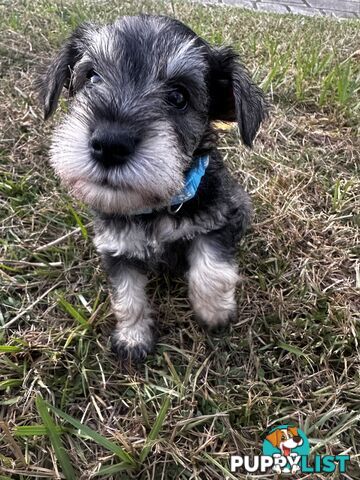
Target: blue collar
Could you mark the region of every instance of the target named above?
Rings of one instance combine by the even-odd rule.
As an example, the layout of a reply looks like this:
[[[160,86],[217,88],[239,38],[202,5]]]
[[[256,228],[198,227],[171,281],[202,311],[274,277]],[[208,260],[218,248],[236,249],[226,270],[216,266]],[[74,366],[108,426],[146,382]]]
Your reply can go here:
[[[194,165],[189,171],[186,176],[185,180],[185,184],[182,190],[178,194],[171,198],[169,204],[156,209],[146,208],[133,213],[133,215],[147,214],[151,213],[155,210],[159,210],[165,207],[169,208],[168,209],[169,213],[177,213],[185,202],[191,200],[195,196],[201,181],[209,164],[209,154],[204,154],[206,155],[199,156],[194,159]],[[178,208],[172,209],[173,206]]]

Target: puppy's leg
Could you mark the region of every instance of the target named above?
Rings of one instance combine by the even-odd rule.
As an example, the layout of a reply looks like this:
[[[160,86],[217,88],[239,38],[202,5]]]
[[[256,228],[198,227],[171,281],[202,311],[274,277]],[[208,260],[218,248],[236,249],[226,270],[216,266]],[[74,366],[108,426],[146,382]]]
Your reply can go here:
[[[236,285],[239,279],[237,266],[233,258],[232,249],[226,250],[216,235],[208,234],[210,235],[201,235],[193,240],[189,253],[189,264],[190,264],[188,276],[189,282],[189,297],[196,315],[208,328],[213,329],[224,326],[231,320],[235,319],[237,310],[235,295]]]
[[[112,303],[113,311],[117,320],[117,324],[112,336],[112,349],[120,358],[135,361],[144,360],[149,352],[153,349],[154,341],[152,328],[153,324],[145,291],[147,280],[147,276],[133,266],[121,265],[121,267],[116,273],[112,275],[111,280],[113,286]]]

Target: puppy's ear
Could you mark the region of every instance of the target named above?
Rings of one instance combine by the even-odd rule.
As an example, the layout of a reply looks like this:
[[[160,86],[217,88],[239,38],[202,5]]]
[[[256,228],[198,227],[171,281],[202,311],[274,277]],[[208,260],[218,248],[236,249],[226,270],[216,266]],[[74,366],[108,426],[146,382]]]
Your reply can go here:
[[[279,430],[275,430],[275,431],[271,433],[266,436],[266,440],[267,440],[275,447],[279,448],[281,441],[281,431]]]
[[[44,109],[44,116],[45,120],[55,111],[63,86],[68,87],[71,94],[71,78],[73,69],[75,65],[81,58],[85,50],[86,40],[94,29],[94,25],[87,23],[83,23],[75,30],[62,47],[38,81],[39,97]]]
[[[253,141],[260,126],[266,115],[266,103],[262,90],[253,83],[247,71],[240,63],[237,55],[231,48],[225,47],[213,48],[210,57],[210,120],[237,121],[242,139],[245,145],[252,147]]]
[[[288,431],[294,436],[299,436],[297,427],[288,427]]]

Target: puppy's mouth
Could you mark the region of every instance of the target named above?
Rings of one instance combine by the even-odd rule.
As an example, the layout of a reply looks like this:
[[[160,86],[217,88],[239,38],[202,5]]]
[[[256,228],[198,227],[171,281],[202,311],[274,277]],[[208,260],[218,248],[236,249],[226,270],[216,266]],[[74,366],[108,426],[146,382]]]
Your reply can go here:
[[[71,195],[94,209],[108,213],[132,214],[145,208],[157,208],[167,202],[154,192],[148,191],[140,191],[131,186],[123,187],[115,187],[105,180],[98,182],[81,177],[67,182],[68,187]]]
[[[115,195],[121,192],[124,194],[132,194],[134,195],[138,193],[138,191],[134,186],[130,185],[121,185],[115,184],[110,180],[106,178],[100,180],[82,177],[79,177],[68,180],[67,185],[70,188],[71,192],[78,192],[85,188],[92,188],[102,190]],[[142,192],[146,198],[150,201],[161,201],[161,197],[149,191],[150,192]]]

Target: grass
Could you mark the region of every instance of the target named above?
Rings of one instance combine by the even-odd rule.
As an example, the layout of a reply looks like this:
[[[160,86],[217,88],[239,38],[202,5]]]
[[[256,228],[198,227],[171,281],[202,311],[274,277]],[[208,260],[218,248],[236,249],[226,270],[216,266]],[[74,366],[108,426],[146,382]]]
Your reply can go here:
[[[62,478],[155,479],[199,479],[246,478],[229,472],[229,454],[259,454],[264,431],[275,423],[295,422],[307,432],[313,453],[350,454],[352,459],[348,474],[302,475],[309,479],[360,479],[360,409],[359,290],[360,286],[359,241],[359,119],[360,109],[359,22],[275,15],[181,3],[139,2],[15,1],[1,4],[0,74],[1,126],[0,163],[0,431],[0,479]],[[159,345],[142,369],[121,367],[109,351],[108,338],[113,324],[105,279],[91,241],[92,219],[88,211],[65,195],[46,162],[52,123],[44,125],[34,91],[36,73],[76,24],[89,17],[103,22],[121,14],[139,12],[172,13],[213,43],[232,43],[273,102],[273,112],[251,152],[241,146],[236,129],[221,135],[221,150],[230,168],[251,194],[256,212],[252,229],[238,250],[244,285],[239,290],[239,319],[227,335],[209,336],[192,320],[183,280],[152,279],[149,291],[158,315]]]

